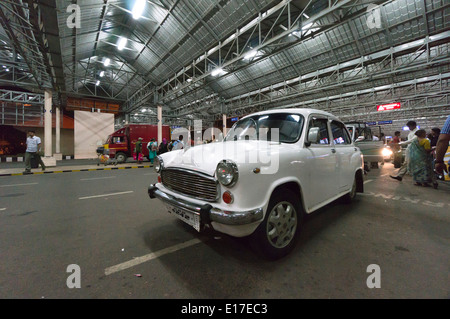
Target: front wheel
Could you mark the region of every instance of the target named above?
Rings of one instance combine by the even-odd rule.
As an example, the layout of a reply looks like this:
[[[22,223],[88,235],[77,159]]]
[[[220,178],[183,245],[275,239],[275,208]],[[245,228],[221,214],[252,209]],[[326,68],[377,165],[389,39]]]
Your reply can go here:
[[[115,156],[117,163],[125,163],[127,159],[127,157],[125,153],[120,152],[115,155]]]
[[[271,199],[264,219],[255,232],[252,237],[255,245],[262,255],[270,259],[278,259],[290,253],[294,247],[295,243],[301,224],[303,213],[298,195],[286,189],[285,191],[274,194]]]

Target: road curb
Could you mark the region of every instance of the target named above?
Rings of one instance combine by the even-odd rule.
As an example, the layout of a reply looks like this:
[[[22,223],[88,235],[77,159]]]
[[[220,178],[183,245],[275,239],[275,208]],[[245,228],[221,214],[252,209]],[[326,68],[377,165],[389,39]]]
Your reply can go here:
[[[26,173],[16,173],[0,174],[0,177],[7,176],[11,176],[32,175],[37,175],[52,174],[61,173],[78,172],[95,171],[112,170],[131,169],[144,168],[148,168],[153,167],[150,165],[141,165],[137,166],[133,166],[113,167],[98,168],[80,169],[63,170],[47,171],[34,172]]]

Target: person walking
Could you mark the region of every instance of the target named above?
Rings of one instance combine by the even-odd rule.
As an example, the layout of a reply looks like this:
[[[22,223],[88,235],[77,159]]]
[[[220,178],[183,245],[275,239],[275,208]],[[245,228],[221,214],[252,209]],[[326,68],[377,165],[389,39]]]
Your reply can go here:
[[[433,181],[433,185],[435,183],[433,180],[433,173],[431,159],[431,150],[430,141],[427,139],[425,130],[417,130],[415,134],[418,137],[409,145],[409,154],[408,169],[412,176],[416,186],[422,186],[429,187],[429,183]],[[437,188],[437,185],[434,187]]]
[[[141,164],[142,158],[142,142],[143,138],[141,137],[139,137],[138,140],[135,145],[136,160],[138,164]]]
[[[25,155],[25,171],[22,173],[31,173],[31,158],[33,157],[41,166],[42,171],[45,171],[46,167],[42,160],[40,155],[41,149],[41,140],[39,137],[35,136],[35,131],[31,130],[28,131],[28,136],[26,142],[27,147]]]
[[[408,145],[407,150],[406,148],[405,160],[398,172],[396,176],[390,175],[390,177],[399,181],[402,181],[403,177],[407,172],[408,171],[409,151],[410,145],[417,137],[415,134],[418,129],[417,127],[417,123],[414,121],[408,121],[406,124],[410,131],[408,135],[408,140],[403,142],[400,142],[399,145]]]
[[[444,174],[444,171],[448,173],[448,170],[445,163],[444,162],[444,158],[448,148],[450,140],[450,114],[447,118],[445,123],[443,127],[440,132],[439,138],[437,142],[435,153],[435,167],[436,173],[440,174],[440,175]]]
[[[154,162],[155,157],[156,159],[158,147],[156,140],[155,142],[155,138],[152,138],[150,142],[147,144],[147,148],[149,152],[149,159],[152,165]]]

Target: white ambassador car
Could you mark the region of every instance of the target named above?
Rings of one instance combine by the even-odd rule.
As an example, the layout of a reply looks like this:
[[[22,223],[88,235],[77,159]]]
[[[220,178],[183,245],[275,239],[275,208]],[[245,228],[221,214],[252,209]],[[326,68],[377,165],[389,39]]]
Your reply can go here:
[[[301,229],[302,217],[341,197],[350,202],[358,192],[363,192],[363,162],[361,152],[353,143],[345,126],[338,118],[327,112],[311,109],[280,109],[251,114],[241,119],[231,128],[223,142],[200,145],[185,150],[173,151],[157,157],[154,167],[158,175],[158,183],[149,185],[148,192],[150,198],[157,198],[164,203],[168,211],[200,232],[206,227],[236,237],[251,236],[264,255],[270,258],[279,258],[289,253],[294,246],[296,236]]]

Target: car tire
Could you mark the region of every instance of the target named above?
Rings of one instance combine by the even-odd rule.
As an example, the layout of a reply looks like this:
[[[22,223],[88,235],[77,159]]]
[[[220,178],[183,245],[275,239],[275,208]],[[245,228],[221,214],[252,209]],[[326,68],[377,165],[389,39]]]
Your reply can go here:
[[[115,157],[117,163],[125,163],[127,159],[127,157],[125,153],[120,152],[116,154]]]
[[[278,191],[272,195],[263,221],[258,227],[251,237],[254,246],[263,257],[273,260],[281,258],[290,253],[294,247],[298,236],[304,215],[300,200],[296,194],[289,190]]]

